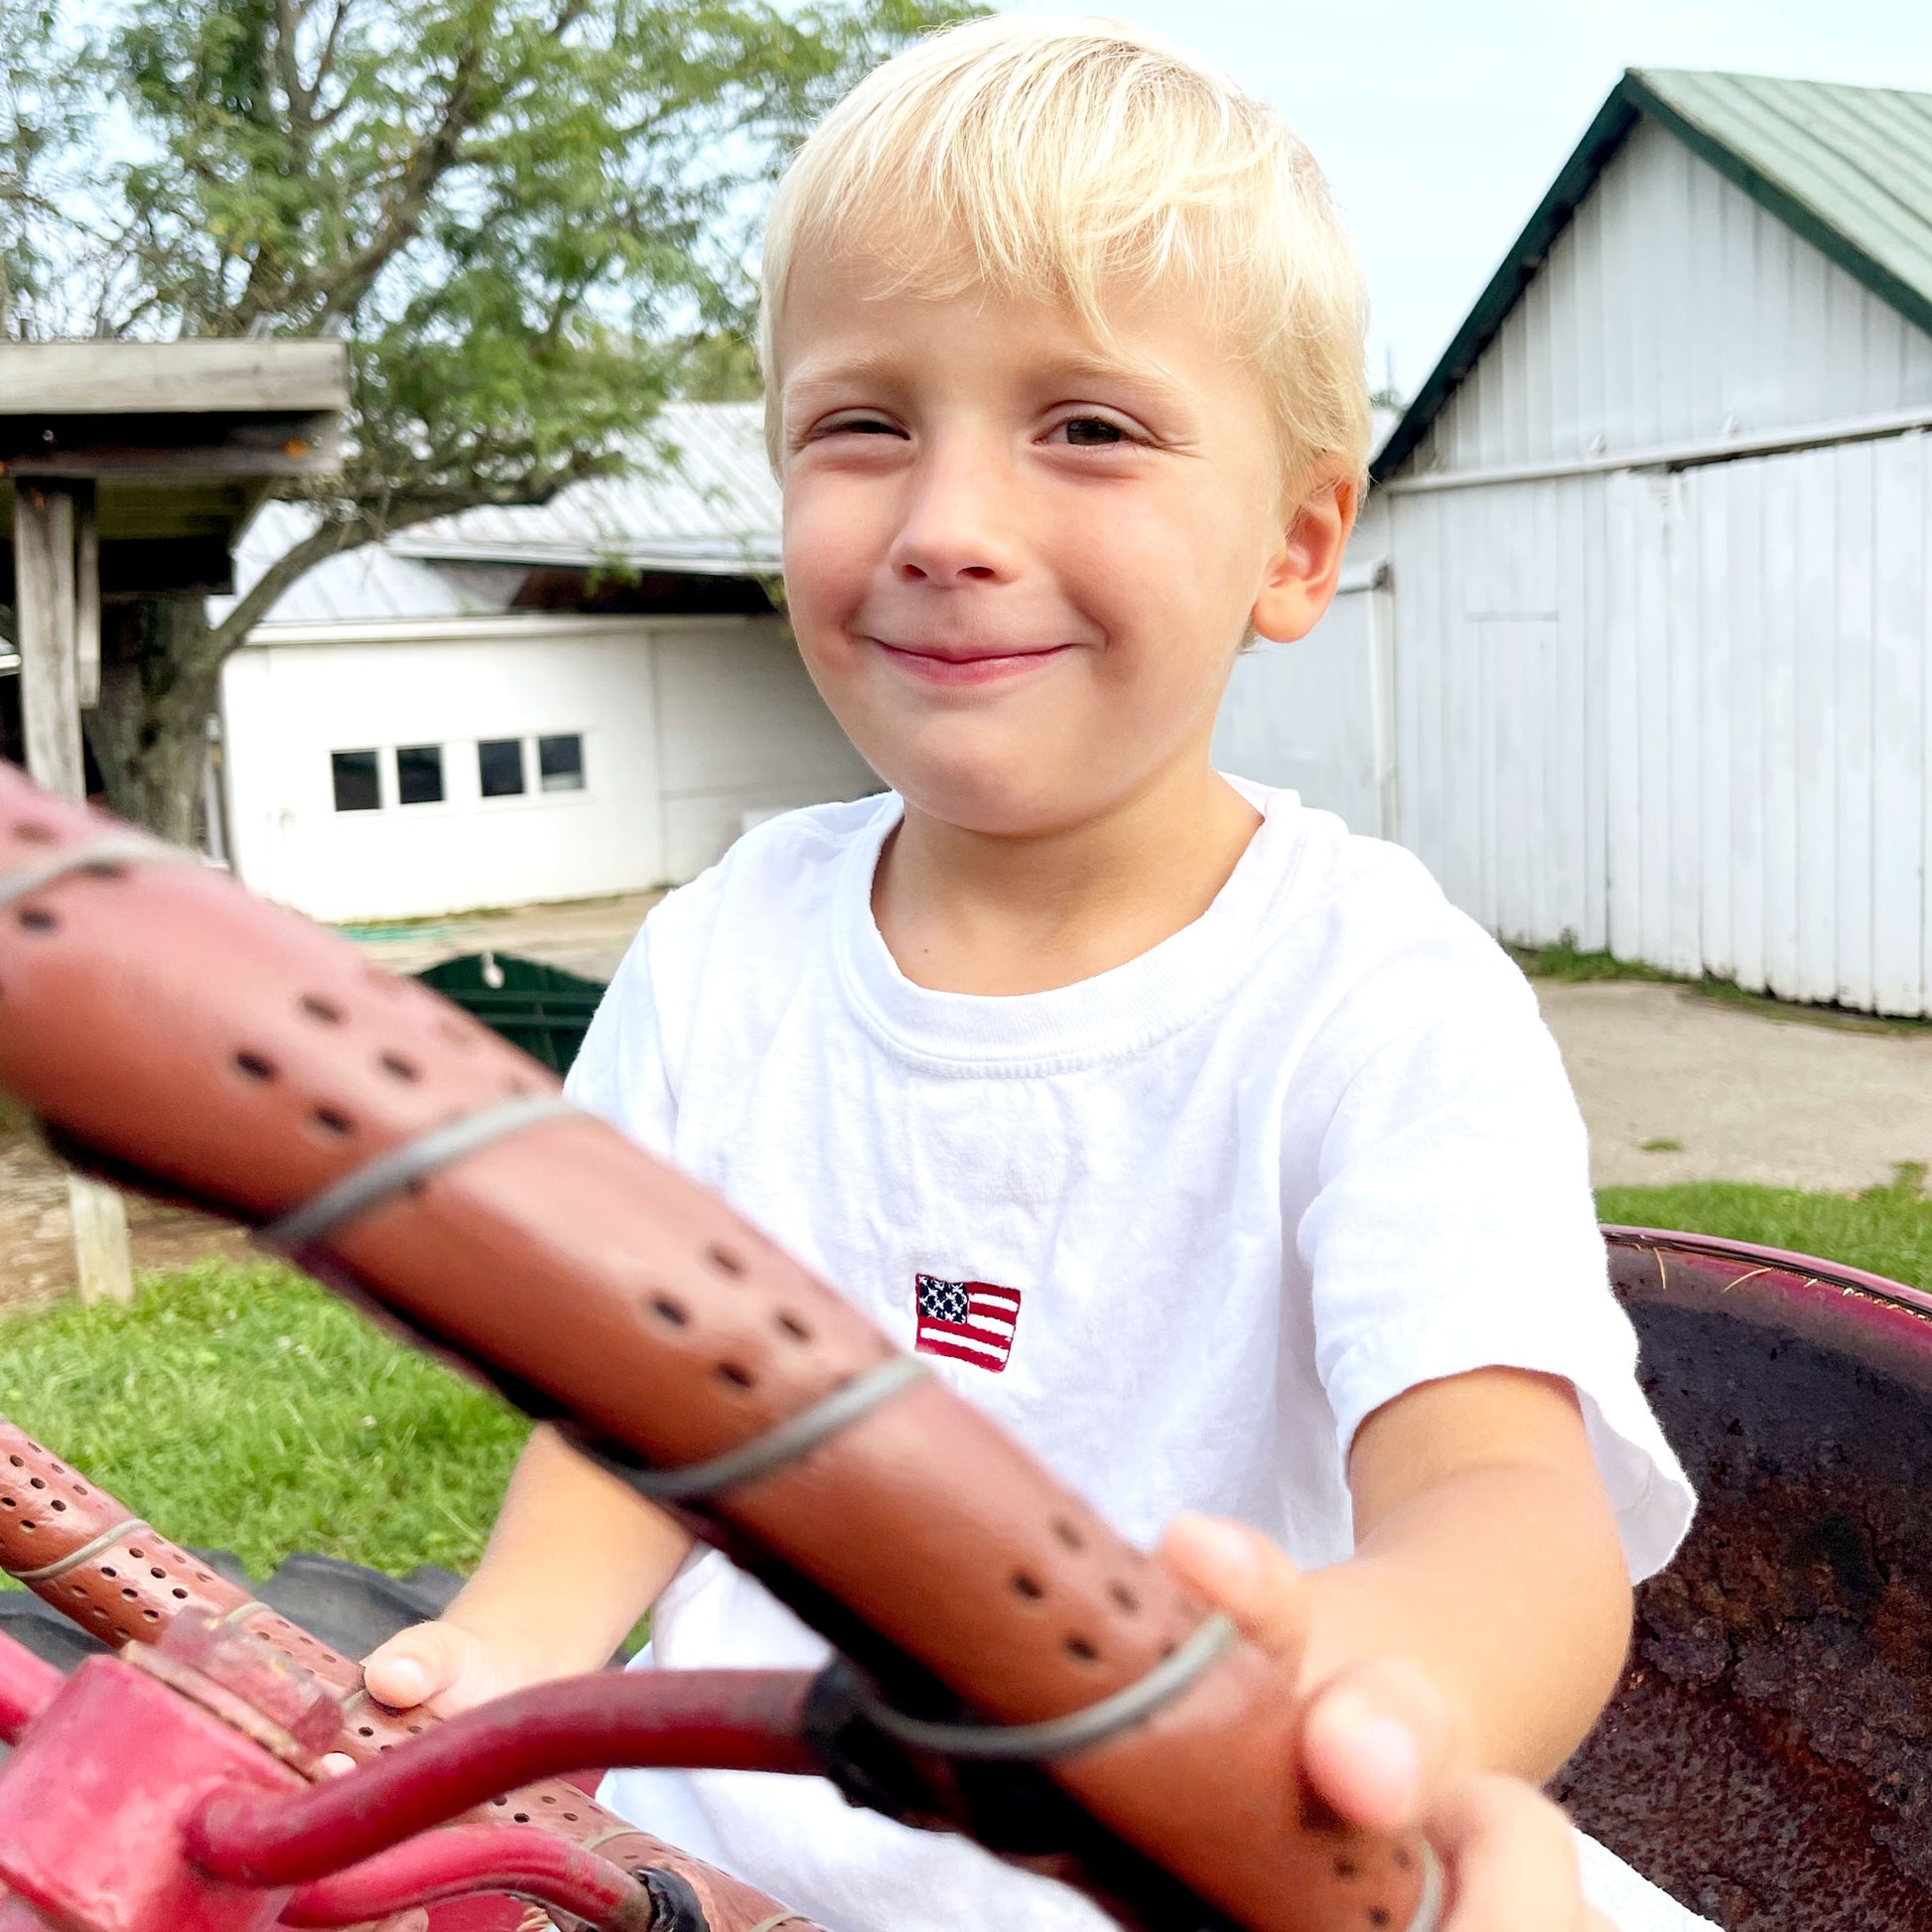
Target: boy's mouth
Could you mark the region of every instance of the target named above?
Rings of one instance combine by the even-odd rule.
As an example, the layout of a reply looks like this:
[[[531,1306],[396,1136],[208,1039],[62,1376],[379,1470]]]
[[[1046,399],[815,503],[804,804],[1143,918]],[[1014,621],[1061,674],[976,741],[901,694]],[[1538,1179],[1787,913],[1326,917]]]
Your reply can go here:
[[[875,636],[870,639],[896,668],[924,683],[957,686],[989,683],[1025,675],[1076,647],[1070,644],[1034,645],[995,643],[895,642]]]

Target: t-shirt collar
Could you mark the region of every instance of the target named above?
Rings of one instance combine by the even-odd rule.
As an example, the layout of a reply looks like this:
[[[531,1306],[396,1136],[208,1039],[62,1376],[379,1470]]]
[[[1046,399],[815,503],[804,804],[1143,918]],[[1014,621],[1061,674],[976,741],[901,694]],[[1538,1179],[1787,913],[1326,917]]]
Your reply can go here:
[[[1199,917],[1145,953],[1097,976],[1051,991],[1005,997],[939,992],[915,985],[900,972],[879,931],[871,906],[872,885],[884,843],[902,818],[902,799],[884,793],[872,821],[846,852],[836,887],[834,941],[840,980],[860,1022],[882,1043],[902,1056],[974,1072],[1030,1073],[1130,1055],[1187,1025],[1242,982],[1286,914],[1304,816],[1296,793],[1229,779],[1264,817],[1220,893]]]

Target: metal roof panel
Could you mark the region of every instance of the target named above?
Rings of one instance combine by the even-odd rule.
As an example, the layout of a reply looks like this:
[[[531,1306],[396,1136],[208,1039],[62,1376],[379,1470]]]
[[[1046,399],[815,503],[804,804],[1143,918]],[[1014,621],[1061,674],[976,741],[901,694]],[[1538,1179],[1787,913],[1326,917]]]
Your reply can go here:
[[[1932,335],[1932,94],[1734,73],[1630,69],[1614,88],[1371,467],[1374,481],[1383,483],[1399,471],[1521,298],[1554,241],[1641,117],[1653,119],[1917,327]]]
[[[693,576],[769,577],[780,570],[779,493],[764,453],[761,403],[670,403],[654,418],[634,475],[572,485],[546,504],[473,510],[409,527],[381,544],[364,545],[314,567],[277,601],[264,622],[361,622],[491,615],[502,609],[464,577],[489,565],[596,569],[599,565]],[[295,503],[268,503],[236,552],[237,590],[245,588],[312,526],[313,512]],[[232,603],[215,599],[209,607],[216,620]]]

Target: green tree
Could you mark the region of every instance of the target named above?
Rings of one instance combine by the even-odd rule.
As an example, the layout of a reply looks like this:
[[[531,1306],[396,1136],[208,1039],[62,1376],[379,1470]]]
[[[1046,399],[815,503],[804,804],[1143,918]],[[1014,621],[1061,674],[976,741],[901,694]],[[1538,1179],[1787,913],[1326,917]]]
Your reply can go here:
[[[651,415],[669,392],[743,392],[751,237],[767,180],[802,130],[861,73],[914,34],[975,9],[961,0],[838,0],[781,9],[762,0],[128,0],[105,15],[95,0],[0,0],[0,339],[339,336],[349,347],[352,391],[343,476],[287,489],[309,503],[314,524],[215,624],[198,601],[154,601],[121,613],[103,640],[102,694],[87,735],[117,810],[185,841],[221,662],[296,577],[330,556],[424,519],[486,503],[539,502],[569,483],[635,465]]]

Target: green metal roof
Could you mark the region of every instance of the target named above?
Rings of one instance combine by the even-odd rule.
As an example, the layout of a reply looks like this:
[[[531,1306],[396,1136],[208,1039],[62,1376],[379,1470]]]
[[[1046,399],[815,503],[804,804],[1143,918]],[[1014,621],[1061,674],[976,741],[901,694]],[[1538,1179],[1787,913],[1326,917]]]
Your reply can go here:
[[[1932,94],[1718,72],[1629,69],[1615,87],[1373,464],[1375,482],[1398,471],[1515,306],[1575,210],[1641,118],[1655,121],[1911,322],[1932,335]]]

